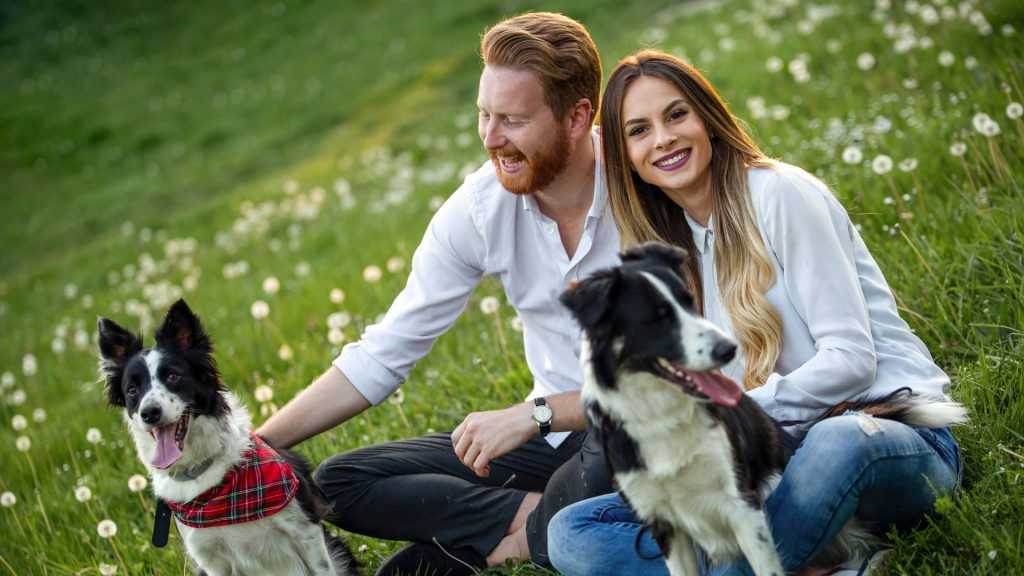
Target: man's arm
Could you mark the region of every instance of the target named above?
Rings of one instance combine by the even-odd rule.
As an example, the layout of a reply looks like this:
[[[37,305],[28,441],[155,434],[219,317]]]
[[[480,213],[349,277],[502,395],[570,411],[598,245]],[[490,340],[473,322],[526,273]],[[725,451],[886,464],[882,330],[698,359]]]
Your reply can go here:
[[[353,385],[341,370],[332,365],[328,370],[269,419],[256,432],[276,447],[288,448],[341,423],[369,408],[371,404]]]
[[[455,451],[462,462],[479,476],[484,477],[489,476],[489,462],[522,446],[539,430],[537,424],[532,418],[534,403],[529,401],[504,409],[469,414],[452,433],[452,440]],[[583,411],[579,390],[544,397],[552,410],[552,431],[580,431],[586,429],[586,419]]]

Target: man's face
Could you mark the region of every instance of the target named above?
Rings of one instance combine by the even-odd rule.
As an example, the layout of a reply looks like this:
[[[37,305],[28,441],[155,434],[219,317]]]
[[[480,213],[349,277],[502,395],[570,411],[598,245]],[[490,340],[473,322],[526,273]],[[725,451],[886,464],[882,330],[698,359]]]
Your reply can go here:
[[[477,105],[479,109],[479,135],[489,153],[500,181],[507,190],[516,194],[527,194],[543,189],[554,181],[566,166],[572,148],[567,126],[555,117],[545,98],[540,82],[533,73],[515,68],[486,66],[481,76]]]

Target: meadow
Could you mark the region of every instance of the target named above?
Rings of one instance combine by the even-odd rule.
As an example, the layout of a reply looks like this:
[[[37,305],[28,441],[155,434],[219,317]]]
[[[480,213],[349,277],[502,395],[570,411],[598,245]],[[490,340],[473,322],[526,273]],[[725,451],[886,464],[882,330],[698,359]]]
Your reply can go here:
[[[886,574],[1024,574],[1024,306],[1024,5],[1017,0],[652,0],[639,2],[491,0],[433,3],[393,0],[166,3],[101,0],[0,0],[0,452],[0,575],[176,575],[190,572],[177,535],[164,550],[149,545],[154,504],[119,412],[108,408],[96,368],[96,318],[104,315],[151,338],[154,325],[173,301],[184,296],[212,333],[223,378],[262,422],[326,368],[340,350],[383,314],[404,283],[413,252],[434,210],[486,157],[475,131],[479,33],[504,16],[528,10],[562,11],[588,25],[609,71],[619,57],[642,47],[660,47],[685,57],[706,74],[770,155],[811,170],[831,185],[856,222],[897,296],[901,312],[952,379],[952,395],[971,409],[973,423],[955,430],[967,463],[963,491],[939,501],[935,515],[914,532],[887,534]],[[462,317],[386,403],[298,447],[314,461],[357,446],[452,428],[470,411],[503,407],[523,399],[531,384],[521,356],[522,328],[497,283],[487,279],[473,295]],[[397,544],[353,535],[349,541],[370,573]],[[529,564],[488,570],[493,574],[551,574]]]

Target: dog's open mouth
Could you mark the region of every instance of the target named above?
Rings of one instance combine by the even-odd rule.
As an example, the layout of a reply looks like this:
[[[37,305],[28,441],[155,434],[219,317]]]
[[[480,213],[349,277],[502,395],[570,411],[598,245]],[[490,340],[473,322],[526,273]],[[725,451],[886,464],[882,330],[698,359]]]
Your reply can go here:
[[[725,406],[736,406],[742,397],[743,392],[736,382],[718,372],[702,371],[691,371],[672,363],[664,358],[659,357],[654,363],[655,371],[664,378],[675,383],[683,388],[687,393],[703,395],[715,403]]]
[[[179,420],[175,423],[164,427],[152,429],[148,432],[156,441],[156,452],[150,464],[154,467],[160,469],[168,468],[181,458],[185,439],[188,431],[190,420],[190,410],[186,409]]]

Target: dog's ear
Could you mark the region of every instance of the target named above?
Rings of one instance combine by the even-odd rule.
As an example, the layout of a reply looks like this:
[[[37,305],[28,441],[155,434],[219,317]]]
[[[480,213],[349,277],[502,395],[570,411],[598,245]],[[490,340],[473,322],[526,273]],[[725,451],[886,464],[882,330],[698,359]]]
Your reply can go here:
[[[610,309],[615,289],[621,276],[617,268],[599,272],[593,276],[574,285],[560,295],[560,300],[571,312],[581,326],[589,331],[593,330]]]
[[[208,352],[210,348],[210,341],[199,319],[191,310],[183,299],[180,299],[172,305],[167,314],[162,325],[157,329],[155,335],[156,341],[159,346],[172,348],[180,351],[199,350]]]
[[[141,338],[107,318],[99,318],[98,323],[98,343],[100,351],[100,361],[99,366],[101,375],[105,378],[109,404],[113,406],[125,406],[125,400],[121,387],[121,381],[125,364],[128,359],[142,350],[142,342]]]
[[[653,258],[662,261],[673,269],[679,271],[685,265],[689,258],[688,252],[684,249],[676,246],[658,242],[651,241],[628,249],[620,255],[623,263]]]

